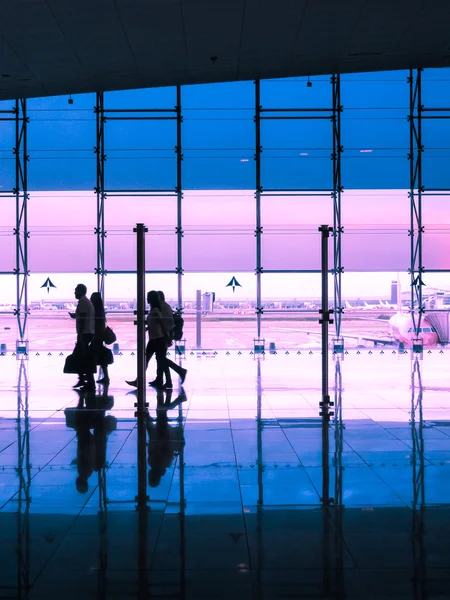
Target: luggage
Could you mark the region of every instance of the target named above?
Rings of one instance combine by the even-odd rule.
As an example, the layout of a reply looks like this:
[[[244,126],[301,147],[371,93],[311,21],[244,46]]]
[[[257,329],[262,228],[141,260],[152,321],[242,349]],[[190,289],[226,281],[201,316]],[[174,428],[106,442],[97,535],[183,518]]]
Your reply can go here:
[[[172,332],[173,338],[176,341],[180,341],[183,337],[183,330],[184,320],[179,309],[175,310],[173,314],[174,327]]]
[[[96,373],[97,370],[95,362],[95,358],[89,348],[86,353],[83,345],[77,343],[72,354],[66,357],[65,364],[63,370],[64,373],[72,374],[85,373]]]

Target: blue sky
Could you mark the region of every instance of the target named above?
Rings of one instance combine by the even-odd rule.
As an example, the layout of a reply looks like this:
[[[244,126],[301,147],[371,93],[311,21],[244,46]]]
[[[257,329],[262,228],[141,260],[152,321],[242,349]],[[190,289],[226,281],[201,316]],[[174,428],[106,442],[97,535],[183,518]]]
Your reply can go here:
[[[409,170],[406,158],[409,150],[409,128],[407,120],[409,97],[406,71],[342,75],[341,98],[342,105],[343,183],[346,189],[403,189],[409,187]],[[187,86],[182,89],[183,123],[183,186],[187,189],[253,189],[255,185],[254,160],[254,82],[233,83]],[[74,96],[74,105],[68,105],[66,97],[31,99],[28,104],[30,120],[28,144],[31,161],[29,165],[29,186],[36,190],[89,190],[95,185],[95,117],[93,111],[95,95]],[[176,183],[176,132],[175,121],[111,121],[106,122],[105,139],[107,157],[106,186],[110,189],[173,189]],[[311,188],[331,186],[331,128],[328,120],[264,120],[261,125],[262,145],[262,185],[266,188]],[[312,87],[307,87],[305,78],[261,81],[261,103],[264,108],[331,107],[331,87],[327,76],[311,78]],[[450,187],[450,175],[446,165],[449,157],[450,121],[428,120],[423,124],[424,160],[424,182],[427,187]],[[173,108],[176,103],[175,88],[164,88],[106,93],[105,108]],[[423,72],[423,101],[426,106],[446,106],[450,100],[450,70],[434,69]],[[14,143],[13,124],[2,123],[0,130],[0,157],[7,160],[0,160],[0,180],[4,190],[12,187],[14,174],[11,150]],[[3,109],[12,103],[4,102]]]

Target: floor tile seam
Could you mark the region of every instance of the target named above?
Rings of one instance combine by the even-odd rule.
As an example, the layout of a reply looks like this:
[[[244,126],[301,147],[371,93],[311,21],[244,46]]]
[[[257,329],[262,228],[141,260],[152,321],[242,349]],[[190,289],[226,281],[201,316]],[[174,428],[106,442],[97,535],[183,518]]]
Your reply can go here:
[[[368,463],[358,452],[354,451],[357,456],[366,464],[380,481],[389,488],[390,491],[409,509],[410,509],[410,507],[395,491],[381,476],[373,467],[373,466]]]
[[[137,429],[137,421],[136,421],[134,426],[132,429],[128,430],[128,434],[125,439],[116,453],[114,458],[112,461],[108,461],[109,465],[108,470],[112,467],[114,463],[118,458],[120,453],[123,449],[124,445],[125,445],[135,429]],[[137,445],[137,441],[136,439],[136,443]]]
[[[30,588],[27,593],[23,600],[27,600],[33,592],[33,588],[36,584],[38,580],[42,575],[47,568],[62,544],[66,537],[68,535],[78,519],[80,518],[81,513],[84,509],[90,500],[98,486],[96,485],[93,489],[91,494],[87,498],[85,504],[82,506],[70,525],[55,547],[45,563],[37,574],[33,582],[31,583]]]
[[[250,570],[252,567],[252,559],[250,549],[249,538],[248,533],[247,522],[245,518],[244,507],[244,503],[242,487],[239,473],[238,462],[236,451],[236,448],[233,430],[231,426],[231,419],[229,414],[229,418],[231,437],[233,446],[233,450],[235,462],[235,466],[238,483],[240,502],[242,521],[245,534],[246,549],[247,553],[247,559],[249,564]],[[255,597],[255,592],[253,584],[252,587],[253,596]],[[229,406],[228,408],[228,414],[229,412]]]
[[[280,427],[287,441],[298,460],[310,483],[312,487],[315,491],[318,497],[320,503],[321,494],[320,496],[320,494],[309,474],[303,462],[295,449],[292,444],[287,435],[282,427]],[[323,465],[322,468],[323,470]]]

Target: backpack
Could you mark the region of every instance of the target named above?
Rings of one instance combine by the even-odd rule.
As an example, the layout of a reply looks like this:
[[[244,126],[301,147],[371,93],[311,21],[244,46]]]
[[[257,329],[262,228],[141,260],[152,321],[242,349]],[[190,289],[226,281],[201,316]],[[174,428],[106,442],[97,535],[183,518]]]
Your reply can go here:
[[[177,341],[181,340],[183,336],[183,330],[184,320],[179,309],[178,309],[173,312],[174,327],[173,330],[173,338],[176,342]]]

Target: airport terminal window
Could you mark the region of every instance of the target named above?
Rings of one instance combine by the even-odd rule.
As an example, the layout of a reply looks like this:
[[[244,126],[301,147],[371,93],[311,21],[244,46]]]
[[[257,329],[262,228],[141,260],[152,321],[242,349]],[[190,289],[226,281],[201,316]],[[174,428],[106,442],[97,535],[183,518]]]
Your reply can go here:
[[[107,120],[105,127],[105,151],[107,155],[107,161],[105,165],[105,188],[111,190],[164,190],[175,189],[176,183],[176,120],[171,120]],[[145,112],[133,116],[146,117]],[[120,118],[121,113],[113,113],[114,117]],[[160,114],[165,117],[165,112]]]
[[[95,184],[96,159],[93,150],[95,143],[95,117],[93,109],[95,102],[95,94],[81,94],[75,96],[73,105],[69,105],[67,96],[44,98],[34,98],[27,100],[27,107],[30,124],[28,128],[28,151],[30,155],[28,170],[28,186],[30,190],[53,191],[91,190]]]
[[[183,115],[183,185],[185,189],[225,190],[230,189],[253,189],[255,184],[255,167],[254,163],[255,143],[254,108],[254,82],[232,83],[214,84],[207,86],[189,86],[183,89],[182,97]]]
[[[332,211],[333,207],[331,195],[321,196],[295,196],[279,194],[275,196],[263,194],[261,198],[261,220],[263,229],[262,240],[262,267],[266,270],[320,270],[321,260],[321,239],[318,230],[318,224],[325,223],[332,223],[333,219]]]
[[[261,120],[261,142],[263,149],[261,157],[261,181],[263,188],[284,190],[289,189],[299,190],[332,189],[332,163],[330,159],[332,150],[331,128],[329,119],[320,120],[312,119],[305,119],[302,112],[302,120],[279,120],[275,119]],[[280,116],[284,118],[285,113],[269,113],[273,116]]]
[[[96,197],[92,192],[82,191],[72,192],[31,192],[28,207],[28,226],[30,233],[29,246],[29,268],[32,273],[58,272],[63,273],[78,273],[93,272],[96,265],[96,238],[94,231],[96,220]]]
[[[183,267],[185,271],[195,272],[200,271],[220,272],[227,271],[254,271],[256,262],[256,245],[254,232],[255,226],[255,201],[253,193],[244,191],[204,192],[187,191],[184,195],[183,204]]]
[[[260,86],[261,92],[261,101],[263,108],[330,108],[332,104],[331,87],[331,76],[322,75],[320,76],[274,79],[261,80]]]
[[[407,84],[408,72],[404,71],[358,74],[346,74],[341,77],[341,99],[344,109],[341,117],[342,127],[341,139],[344,149],[342,156],[342,167],[343,181],[346,189],[390,189],[397,188],[406,189],[409,185],[409,166],[406,157],[409,151],[409,126],[406,118],[409,112],[409,88]]]
[[[177,266],[177,238],[175,230],[177,223],[177,199],[175,194],[156,196],[144,196],[136,195],[121,196],[107,195],[105,202],[105,227],[107,234],[105,241],[105,265],[107,270],[114,271],[136,271],[136,237],[133,229],[137,222],[143,222],[148,228],[148,233],[146,237],[146,270],[175,270]]]

